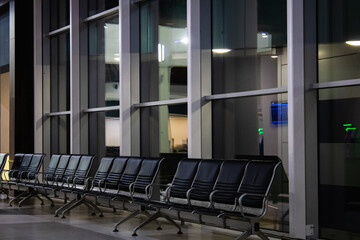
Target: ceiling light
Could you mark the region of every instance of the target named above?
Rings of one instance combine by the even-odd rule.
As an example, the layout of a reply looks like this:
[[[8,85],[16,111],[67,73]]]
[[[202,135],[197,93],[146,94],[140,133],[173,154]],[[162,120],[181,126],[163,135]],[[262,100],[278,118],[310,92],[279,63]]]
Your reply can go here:
[[[267,33],[263,33],[261,34],[262,38],[268,38],[268,34]]]
[[[271,58],[275,59],[279,57],[277,55],[273,55],[272,54]]]
[[[360,46],[360,40],[356,40],[352,41],[346,41],[346,44],[353,46]]]
[[[218,49],[212,49],[212,52],[215,53],[222,54],[227,53],[231,51],[231,49],[224,49],[220,48]]]
[[[184,44],[187,44],[188,42],[188,38],[186,37],[183,38],[179,41]]]

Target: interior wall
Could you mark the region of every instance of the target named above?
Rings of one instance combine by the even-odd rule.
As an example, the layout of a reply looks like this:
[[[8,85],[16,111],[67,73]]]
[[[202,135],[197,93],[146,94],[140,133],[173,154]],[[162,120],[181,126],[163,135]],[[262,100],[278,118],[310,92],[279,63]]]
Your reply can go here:
[[[9,152],[10,150],[10,140],[9,142],[10,136],[10,78],[9,73],[3,73],[5,74],[0,74],[0,101],[1,105],[0,114],[0,132],[1,136],[0,141],[0,151],[3,152]]]

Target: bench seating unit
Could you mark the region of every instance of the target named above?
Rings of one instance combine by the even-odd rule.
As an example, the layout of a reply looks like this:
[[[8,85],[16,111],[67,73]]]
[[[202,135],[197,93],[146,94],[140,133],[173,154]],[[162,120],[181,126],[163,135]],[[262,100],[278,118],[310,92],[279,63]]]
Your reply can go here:
[[[205,215],[218,217],[223,219],[224,228],[226,225],[226,219],[233,218],[245,220],[249,223],[250,227],[241,235],[236,239],[244,239],[253,234],[257,235],[262,239],[269,239],[260,231],[259,220],[265,215],[267,208],[267,200],[276,170],[281,163],[278,161],[260,161],[254,160],[250,161],[236,160],[227,161],[207,160],[203,160],[197,165],[195,161],[183,160],[178,164],[178,168],[171,185],[165,190],[165,202],[148,201],[148,206],[156,209],[156,213],[134,229],[133,234],[135,237],[138,229],[162,216],[179,229],[178,233],[182,233],[180,227],[169,216],[160,211],[161,209],[174,210],[178,212],[179,220],[181,212],[191,212],[199,215],[199,222],[203,223],[201,217]],[[191,185],[185,184],[192,180]]]

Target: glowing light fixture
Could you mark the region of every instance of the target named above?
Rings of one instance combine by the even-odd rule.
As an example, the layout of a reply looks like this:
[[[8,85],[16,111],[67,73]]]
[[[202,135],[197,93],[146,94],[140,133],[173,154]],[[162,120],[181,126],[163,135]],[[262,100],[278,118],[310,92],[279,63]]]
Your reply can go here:
[[[165,59],[165,46],[162,44],[158,44],[158,60],[159,62],[163,62]]]
[[[271,58],[275,59],[279,57],[277,55],[273,55],[272,54]]]
[[[352,41],[346,41],[346,44],[353,46],[360,46],[360,40],[356,40]]]
[[[231,51],[231,49],[222,49],[218,48],[220,49],[212,49],[212,52],[215,53],[222,54],[227,53]]]
[[[262,38],[268,38],[268,34],[264,32],[261,34]]]
[[[120,60],[120,58],[119,57],[115,57],[114,60],[119,62]]]
[[[351,124],[343,124],[344,127],[351,127],[353,125]]]
[[[183,38],[179,41],[184,44],[188,44],[188,38],[186,37]]]

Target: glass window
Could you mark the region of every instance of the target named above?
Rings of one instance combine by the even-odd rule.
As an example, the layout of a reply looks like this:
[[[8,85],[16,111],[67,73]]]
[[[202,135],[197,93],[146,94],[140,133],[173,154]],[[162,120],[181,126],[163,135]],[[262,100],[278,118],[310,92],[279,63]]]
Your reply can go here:
[[[286,0],[277,0],[273,1],[263,0],[254,1],[250,0],[212,0],[212,88],[213,94],[217,94],[279,87],[287,85],[287,19]]]
[[[187,33],[186,8],[186,0],[158,0],[156,1],[151,1],[141,4],[140,11],[140,29],[141,61],[140,82],[141,102],[164,100],[179,98],[183,98],[187,96],[187,46],[188,42]]]
[[[70,11],[69,0],[53,0],[49,1],[50,5],[50,31],[52,31],[61,28],[70,24]]]
[[[360,27],[359,25],[360,17],[359,13],[360,9],[360,1],[352,0],[345,1],[341,0],[317,0],[318,22],[318,76],[318,82],[324,82],[354,79],[360,77],[360,70],[359,66],[360,62]]]
[[[180,105],[161,106],[142,108],[141,111],[141,155],[147,157],[158,157],[162,154],[169,153],[187,153],[188,137],[187,107],[187,104],[178,104]]]
[[[120,60],[119,51],[119,16],[110,16],[112,17],[103,18],[95,22],[91,22],[89,25],[89,76],[88,80],[89,82],[89,108],[110,106],[119,105],[119,58]]]
[[[51,117],[51,150],[50,148],[51,154],[68,154],[70,151],[70,115],[65,115],[61,116],[55,116]]]
[[[89,154],[96,154],[100,160],[103,156],[118,156],[120,149],[120,128],[119,111],[115,109],[114,111],[98,112],[88,114],[89,120]]]
[[[101,12],[115,7],[118,6],[119,0],[88,0],[88,16],[91,16]]]
[[[4,66],[9,64],[9,10],[8,5],[7,5],[0,8],[0,67]],[[0,72],[1,74],[1,70],[0,68]]]
[[[262,226],[266,228],[282,231],[289,232],[288,203],[289,199],[288,190],[288,121],[287,112],[288,108],[287,99],[287,94],[282,94],[278,95],[273,95],[212,101],[212,110],[213,158],[227,159],[258,158],[266,158],[273,156],[280,158],[282,162],[282,167],[273,186],[270,201],[271,208],[268,209],[268,214],[264,217]]]
[[[51,60],[50,69],[50,85],[51,96],[50,94],[51,102],[51,112],[55,112],[66,111],[70,110],[70,44],[69,40],[70,34],[68,33],[63,33],[56,36],[50,38],[50,56]]]
[[[348,87],[319,90],[318,115],[319,166],[319,202],[320,236],[325,239],[359,239],[360,235],[358,220],[360,217],[359,205],[360,207],[360,179],[359,175],[360,163],[360,111],[356,110],[360,108],[360,86]]]

